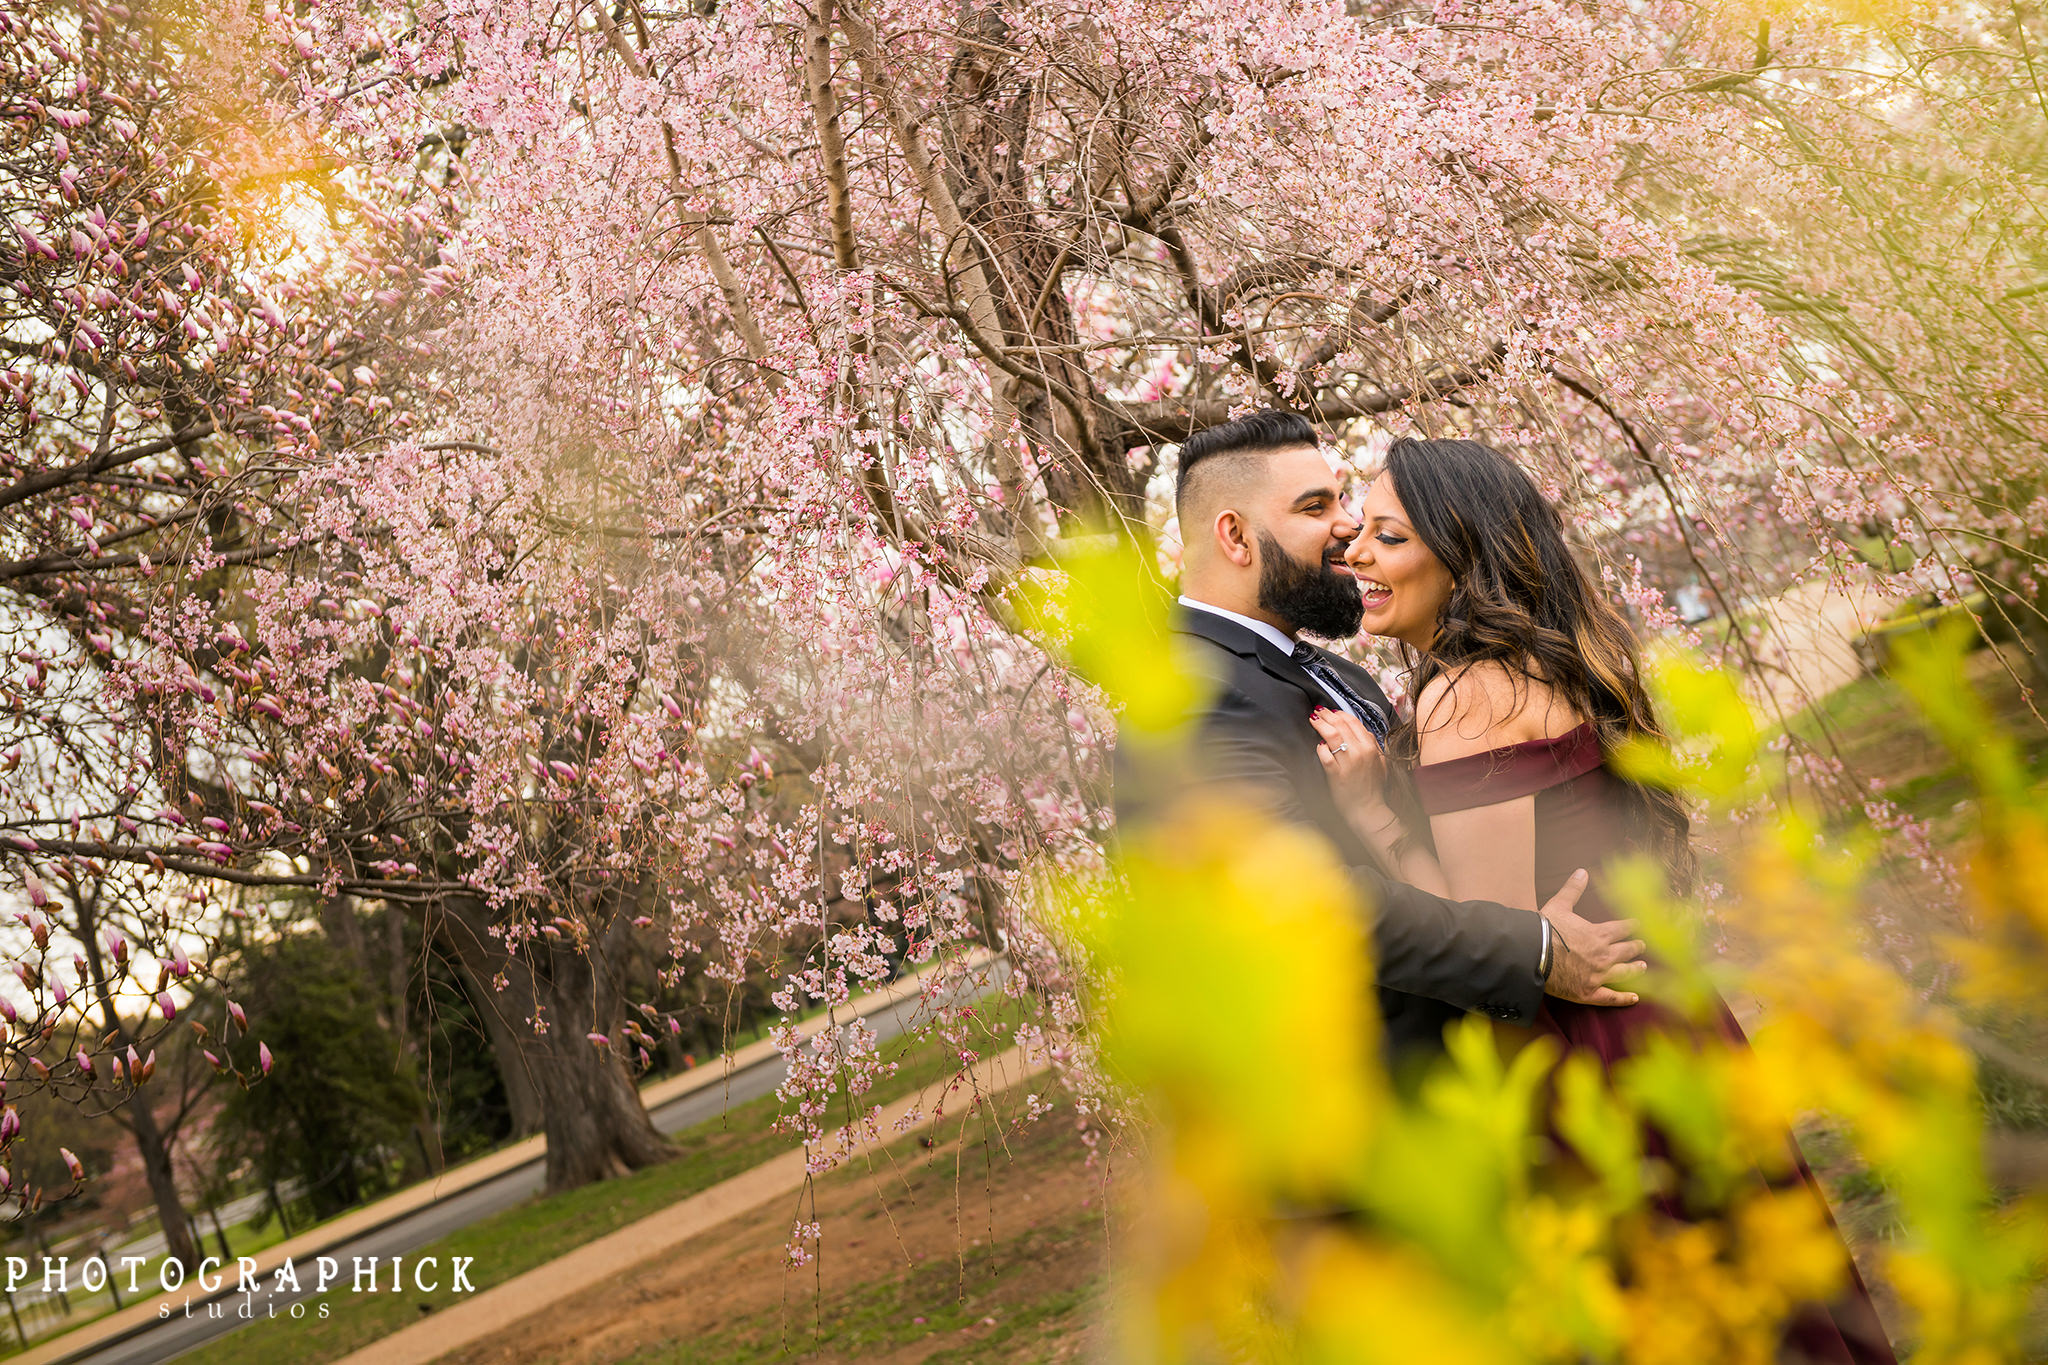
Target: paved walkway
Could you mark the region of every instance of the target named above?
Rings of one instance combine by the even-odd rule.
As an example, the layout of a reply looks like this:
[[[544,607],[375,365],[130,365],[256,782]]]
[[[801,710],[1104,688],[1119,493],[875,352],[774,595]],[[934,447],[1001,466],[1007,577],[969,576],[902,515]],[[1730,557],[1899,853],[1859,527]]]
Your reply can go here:
[[[1846,586],[1818,578],[1756,605],[1750,610],[1767,620],[1771,628],[1756,650],[1765,671],[1749,675],[1743,683],[1751,702],[1772,719],[1788,719],[1862,675],[1865,668],[1854,647],[1858,637],[1887,614],[1893,604],[1865,580],[1853,580]]]
[[[807,1172],[804,1152],[798,1148],[593,1241],[344,1357],[339,1365],[424,1365],[603,1285],[615,1283],[626,1272],[743,1213],[801,1189]],[[1044,1069],[1044,1061],[1014,1049],[974,1066],[967,1079],[937,1100],[915,1095],[886,1108],[878,1125],[882,1143],[864,1144],[856,1151],[869,1150],[925,1128]],[[899,1134],[895,1125],[914,1112],[919,1116]]]
[[[196,1235],[203,1235],[202,1229],[209,1229],[216,1223],[227,1230],[269,1212],[270,1198],[268,1191],[259,1191],[230,1201],[211,1211],[201,1206],[187,1211]],[[167,1248],[167,1239],[160,1229],[122,1246],[106,1248],[117,1266],[122,1257],[132,1255],[152,1257],[162,1254]],[[279,1192],[288,1204],[302,1192],[302,1184],[295,1180],[283,1183]]]

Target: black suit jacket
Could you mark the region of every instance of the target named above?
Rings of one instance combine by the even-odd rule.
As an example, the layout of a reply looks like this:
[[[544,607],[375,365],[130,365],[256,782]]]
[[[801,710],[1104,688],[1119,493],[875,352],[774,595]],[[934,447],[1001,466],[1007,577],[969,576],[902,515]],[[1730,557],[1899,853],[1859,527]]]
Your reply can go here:
[[[1540,952],[1540,919],[1530,912],[1487,902],[1453,902],[1387,878],[1336,804],[1315,750],[1320,739],[1307,719],[1313,708],[1333,704],[1327,693],[1287,655],[1256,633],[1212,613],[1182,609],[1174,628],[1196,644],[1198,662],[1215,664],[1216,697],[1197,724],[1194,760],[1199,779],[1221,784],[1236,798],[1256,801],[1276,817],[1313,829],[1329,841],[1373,910],[1379,995],[1388,1047],[1393,1054],[1441,1048],[1444,1025],[1468,1011],[1525,1023],[1534,1017],[1544,994],[1534,975]],[[1116,802],[1120,822],[1140,812],[1160,796],[1119,745]],[[1393,710],[1371,675],[1339,657],[1324,655],[1354,689],[1392,716]]]

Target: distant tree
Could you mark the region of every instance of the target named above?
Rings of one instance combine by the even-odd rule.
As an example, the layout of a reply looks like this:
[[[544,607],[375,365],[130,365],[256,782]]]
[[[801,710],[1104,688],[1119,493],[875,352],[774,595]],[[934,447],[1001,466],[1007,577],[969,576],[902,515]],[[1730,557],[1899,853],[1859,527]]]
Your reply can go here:
[[[208,901],[204,890],[175,913],[162,908],[163,887],[154,895],[134,877],[73,876],[60,867],[45,908],[59,929],[80,946],[74,961],[91,1004],[78,1015],[78,1048],[107,1054],[98,1065],[117,1086],[89,1094],[84,1102],[88,1112],[102,1112],[129,1135],[138,1154],[170,1256],[194,1273],[204,1253],[179,1188],[172,1155],[221,1069],[205,1055],[206,1026],[194,1022],[204,1015],[225,1031],[230,1024],[221,994],[194,970],[185,944],[202,945],[207,937],[193,925]],[[156,1004],[146,1011],[122,1010],[122,995],[156,985]],[[152,973],[136,971],[137,949],[161,965]],[[181,1009],[164,989],[176,981],[188,997]],[[76,1053],[62,1060],[77,1069]]]
[[[239,1143],[264,1179],[275,1182],[294,1176],[304,1183],[317,1216],[326,1217],[356,1204],[386,1185],[387,1154],[400,1149],[421,1106],[414,1068],[379,1022],[372,988],[353,964],[320,935],[296,933],[244,950],[237,965],[236,996],[264,1014],[273,1070],[264,1083],[228,1092],[219,1127],[221,1141]],[[264,1070],[263,1044],[245,1038],[236,1044],[236,1060],[247,1070]]]
[[[422,971],[410,1002],[412,1036],[419,1040],[420,1064],[444,1159],[455,1161],[484,1150],[514,1135],[515,1129],[507,1083],[492,1050],[490,1024],[483,1011],[497,1007],[495,999],[473,1000],[456,965],[435,952],[421,953]],[[417,930],[408,918],[407,929]]]

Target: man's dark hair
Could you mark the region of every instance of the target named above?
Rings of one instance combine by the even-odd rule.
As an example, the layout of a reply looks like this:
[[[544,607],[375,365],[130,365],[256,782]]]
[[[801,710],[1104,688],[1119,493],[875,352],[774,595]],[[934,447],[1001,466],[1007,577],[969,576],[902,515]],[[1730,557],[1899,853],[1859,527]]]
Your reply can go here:
[[[1176,482],[1176,509],[1185,502],[1191,474],[1202,464],[1222,456],[1267,451],[1303,445],[1319,446],[1319,438],[1310,422],[1297,412],[1266,408],[1195,433],[1181,445]]]

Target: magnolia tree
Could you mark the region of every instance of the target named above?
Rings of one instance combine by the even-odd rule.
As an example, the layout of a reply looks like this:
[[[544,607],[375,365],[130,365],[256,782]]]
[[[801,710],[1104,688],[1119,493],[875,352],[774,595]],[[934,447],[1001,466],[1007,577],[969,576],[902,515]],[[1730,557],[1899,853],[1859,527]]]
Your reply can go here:
[[[167,1027],[235,1034],[248,1026],[235,1006],[204,1022],[177,1019],[214,963],[222,920],[210,884],[321,881],[306,863],[303,823],[264,795],[277,756],[261,745],[267,663],[227,647],[247,610],[235,575],[296,549],[291,476],[331,443],[380,429],[392,404],[370,392],[365,339],[406,335],[434,282],[432,195],[350,180],[285,108],[246,98],[233,47],[194,44],[207,20],[84,3],[0,15],[4,244],[0,253],[0,548],[0,758],[12,991],[4,1000],[7,1084],[51,1087],[86,1107],[117,1107],[136,1137],[173,1255],[196,1265],[196,1246],[178,1203],[167,1147],[189,1102],[153,1086],[155,1045]],[[337,285],[336,257],[309,255],[297,229],[323,223],[350,226],[349,285]],[[62,1191],[17,1190],[24,1207]],[[0,1121],[0,1144],[20,1125],[12,1109]],[[155,1001],[148,1020],[130,1014],[135,1000]]]
[[[208,917],[183,914],[206,881],[312,889],[330,912],[364,896],[410,908],[489,998],[485,1013],[521,1126],[547,1130],[553,1183],[570,1184],[665,1156],[629,1081],[665,1020],[625,1014],[620,967],[637,934],[739,965],[792,933],[823,945],[817,981],[841,980],[846,956],[872,977],[907,955],[922,961],[984,900],[948,836],[854,861],[850,850],[888,836],[783,788],[753,739],[805,757],[806,773],[843,760],[786,714],[817,704],[850,732],[870,733],[928,660],[908,649],[824,702],[834,603],[810,603],[785,647],[769,627],[780,593],[747,593],[754,494],[748,473],[683,457],[621,485],[615,433],[571,404],[522,437],[586,452],[587,481],[566,461],[519,463],[487,443],[406,438],[443,385],[436,300],[463,274],[435,213],[461,168],[447,136],[404,171],[372,162],[356,121],[288,104],[305,40],[270,50],[250,22],[215,25],[202,48],[176,27],[150,32],[86,9],[11,28],[16,72],[50,88],[20,101],[8,415],[20,438],[6,497],[10,626],[10,872],[22,898],[17,975],[33,994],[16,1050],[40,1049],[58,1026],[89,1030],[73,1064],[82,1103],[100,1050],[128,1045],[113,1023],[78,1013],[104,955],[118,995],[128,971],[183,975],[215,958]],[[126,868],[152,931],[132,958],[79,914],[53,925],[46,908]],[[860,611],[891,611],[906,642],[948,616],[910,574],[845,583]],[[999,732],[962,740],[904,800],[941,805],[990,779]],[[900,944],[831,941],[846,905],[906,920]],[[1017,667],[976,647],[956,616],[954,669]],[[45,971],[42,956],[76,950],[79,985]],[[1068,726],[1056,683],[1037,709]],[[818,914],[793,887],[830,884]],[[304,133],[288,156],[272,145],[277,127]]]

